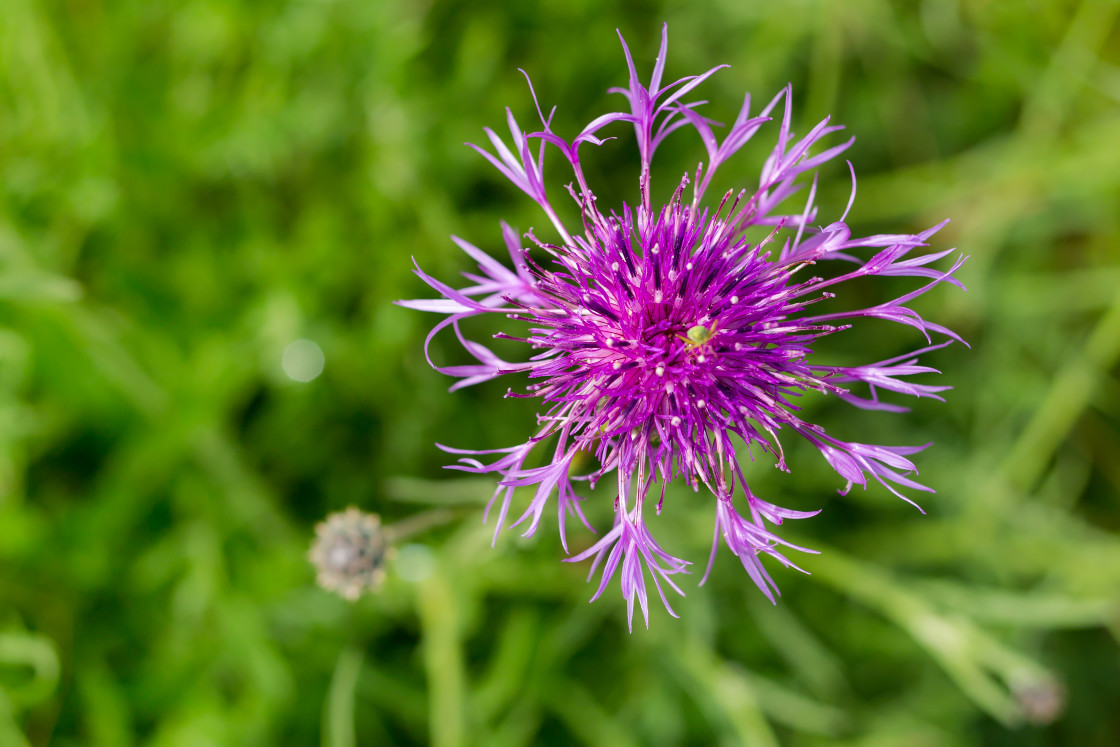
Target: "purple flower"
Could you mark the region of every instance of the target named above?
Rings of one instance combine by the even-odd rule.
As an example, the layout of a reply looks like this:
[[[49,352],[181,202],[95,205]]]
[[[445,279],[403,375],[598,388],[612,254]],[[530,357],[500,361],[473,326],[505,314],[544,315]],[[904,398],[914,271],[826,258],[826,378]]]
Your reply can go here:
[[[793,399],[811,391],[837,396],[862,409],[905,410],[879,399],[881,390],[935,399],[946,387],[910,383],[908,376],[932,372],[917,357],[960,338],[904,305],[942,282],[961,285],[953,275],[966,258],[958,257],[946,271],[929,266],[954,250],[926,252],[927,241],[944,223],[916,235],[853,237],[843,219],[820,227],[816,220],[814,175],[804,205],[789,215],[780,211],[804,185],[802,176],[846,150],[852,140],[811,153],[818,142],[840,129],[824,120],[799,139],[790,130],[791,88],[782,91],[756,116],[750,116],[750,96],[720,141],[714,123],[683,98],[719,68],[661,86],[667,46],[666,29],[649,86],[642,86],[624,41],[630,83],[612,91],[626,97],[629,111],[604,113],[568,142],[556,134],[538,107],[542,130],[525,133],[507,110],[510,144],[486,128],[493,152],[472,146],[539,205],[558,235],[551,241],[525,234],[541,254],[533,257],[512,228],[501,226],[513,269],[459,238],[454,241],[478,263],[479,272],[465,274],[472,285],[456,290],[416,269],[416,273],[443,298],[400,302],[410,308],[446,314],[427,338],[450,326],[476,364],[434,368],[461,379],[452,389],[513,373],[528,373],[526,392],[506,395],[540,398],[539,431],[523,445],[479,452],[440,447],[463,456],[454,469],[501,476],[489,508],[499,507],[495,535],[506,524],[516,488],[536,487],[530,504],[513,524],[534,533],[554,494],[564,550],[567,515],[589,527],[572,480],[595,482],[612,472],[617,480],[614,528],[572,561],[594,557],[590,574],[602,570],[596,599],[618,572],[631,621],[636,597],[648,624],[647,573],[671,615],[665,588],[683,594],[672,578],[690,565],[662,549],[648,530],[646,507],[652,495],[659,513],[667,483],[676,478],[714,494],[717,514],[710,567],[721,537],[771,602],[778,588],[762,564],[763,555],[797,569],[780,548],[812,552],[779,539],[773,527],[816,514],[779,508],[752,494],[739,462],[740,450],[757,447],[774,455],[779,468],[788,472],[779,433],[797,434],[816,447],[849,487],[874,480],[908,501],[899,489],[930,490],[905,476],[917,470],[908,457],[923,447],[886,447],[839,440],[800,417]],[[585,180],[579,146],[605,142],[597,133],[619,121],[633,124],[640,153],[639,202],[604,212]],[[862,366],[843,367],[810,363],[814,342],[869,316],[916,327],[929,345],[911,354]],[[685,174],[666,204],[651,203],[651,161],[663,138],[683,126],[697,131],[708,155],[691,179]],[[777,143],[763,165],[757,189],[725,193],[713,209],[705,205],[705,192],[718,167],[772,120],[777,120]],[[894,301],[852,311],[815,311],[846,280],[869,276],[916,276],[926,283]],[[532,351],[524,362],[507,362],[461,332],[460,320],[480,314],[502,314],[517,322],[516,333],[495,336],[522,342]],[[557,148],[575,176],[568,189],[583,222],[573,230],[559,219],[543,180],[545,149]],[[551,450],[546,466],[526,468],[531,452]],[[589,474],[572,474],[590,454],[595,463]],[[825,262],[832,272],[813,274]],[[949,338],[934,345],[932,335]]]

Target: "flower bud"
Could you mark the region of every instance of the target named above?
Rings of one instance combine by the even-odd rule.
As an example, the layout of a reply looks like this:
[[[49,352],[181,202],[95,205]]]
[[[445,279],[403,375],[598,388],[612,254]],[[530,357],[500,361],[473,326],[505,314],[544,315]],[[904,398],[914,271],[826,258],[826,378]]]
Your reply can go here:
[[[335,592],[349,600],[356,600],[365,590],[376,591],[384,580],[386,561],[393,552],[378,515],[364,512],[354,507],[350,507],[343,512],[333,513],[315,527],[316,537],[307,556],[317,571],[317,583],[326,590]]]

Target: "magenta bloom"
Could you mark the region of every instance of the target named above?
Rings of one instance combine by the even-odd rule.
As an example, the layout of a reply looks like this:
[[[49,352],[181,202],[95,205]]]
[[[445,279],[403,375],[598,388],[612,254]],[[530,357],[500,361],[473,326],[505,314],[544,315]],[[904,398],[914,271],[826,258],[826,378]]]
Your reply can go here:
[[[453,389],[513,373],[528,374],[527,396],[541,399],[540,430],[523,445],[482,451],[441,448],[464,456],[453,469],[498,475],[496,534],[505,524],[517,487],[536,486],[534,497],[513,525],[535,532],[554,494],[562,544],[566,552],[565,519],[570,513],[590,529],[572,481],[617,477],[614,527],[571,562],[592,558],[591,574],[601,570],[597,599],[617,572],[631,621],[636,598],[648,626],[647,572],[671,615],[664,586],[683,594],[672,578],[690,565],[662,549],[647,528],[647,502],[653,497],[659,512],[667,484],[678,476],[696,489],[702,484],[715,498],[715,533],[709,570],[721,537],[771,602],[778,589],[761,561],[765,554],[794,569],[783,548],[812,552],[780,539],[772,527],[816,514],[780,508],[753,494],[739,462],[739,450],[757,448],[772,453],[787,472],[779,434],[797,434],[816,447],[849,487],[874,480],[908,501],[899,489],[930,490],[905,476],[917,470],[908,457],[925,447],[889,447],[842,441],[800,418],[794,400],[811,390],[840,397],[858,408],[898,411],[906,409],[879,400],[879,390],[935,399],[947,387],[910,383],[905,377],[935,371],[916,362],[919,355],[959,339],[952,331],[923,319],[905,304],[942,282],[961,285],[953,276],[964,256],[942,271],[928,266],[954,250],[926,252],[927,241],[944,223],[916,235],[887,235],[853,238],[843,219],[821,227],[816,221],[815,176],[803,205],[784,215],[788,199],[803,187],[798,178],[846,150],[852,140],[809,154],[818,141],[843,128],[822,121],[799,140],[790,130],[791,91],[788,87],[752,118],[749,95],[722,141],[715,135],[716,124],[682,99],[719,68],[661,87],[668,38],[665,31],[649,87],[640,84],[628,47],[629,87],[620,90],[630,110],[600,115],[569,142],[556,135],[538,108],[543,129],[526,134],[507,110],[510,143],[486,128],[493,152],[473,146],[544,211],[557,235],[553,241],[526,234],[541,255],[533,257],[512,228],[501,226],[513,269],[459,238],[453,239],[480,267],[460,291],[415,270],[443,298],[400,302],[409,308],[447,314],[427,338],[450,326],[477,364],[434,368],[461,379]],[[639,203],[604,212],[586,182],[580,163],[580,145],[601,145],[600,130],[619,121],[633,124],[640,154]],[[928,345],[910,354],[856,368],[812,363],[814,341],[850,329],[850,322],[866,316],[916,327]],[[668,202],[655,208],[650,198],[651,160],[662,139],[682,126],[697,131],[708,155],[691,180],[685,174]],[[713,210],[705,205],[705,192],[717,168],[774,118],[781,103],[776,145],[762,168],[756,189],[725,193]],[[816,306],[849,278],[890,275],[923,277],[924,284],[894,301],[859,310],[816,313]],[[532,350],[525,362],[505,362],[482,344],[465,338],[458,323],[467,316],[496,313],[514,319],[516,332],[498,337],[522,341]],[[542,176],[546,147],[557,148],[576,178],[568,190],[583,219],[575,230],[563,225],[547,194]],[[550,463],[529,469],[523,466],[534,449],[551,450]],[[590,455],[594,466],[587,475],[572,474]],[[825,262],[834,272],[813,274]],[[948,338],[934,345],[931,333]]]

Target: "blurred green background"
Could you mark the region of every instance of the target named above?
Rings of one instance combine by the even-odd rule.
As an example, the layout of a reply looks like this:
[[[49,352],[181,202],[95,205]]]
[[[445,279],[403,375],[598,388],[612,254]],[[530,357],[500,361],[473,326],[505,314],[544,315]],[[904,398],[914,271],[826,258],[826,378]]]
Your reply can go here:
[[[287,745],[1120,745],[1120,146],[1120,7],[1110,1],[639,2],[635,0],[512,2],[5,0],[0,7],[0,745]],[[745,89],[765,101],[792,80],[798,131],[829,113],[852,131],[859,192],[850,220],[857,231],[913,232],[951,216],[935,245],[973,255],[961,274],[969,293],[944,286],[917,307],[971,341],[928,356],[955,388],[946,404],[920,401],[908,415],[863,413],[821,397],[808,403],[812,418],[841,438],[888,444],[936,442],[921,458],[925,517],[879,488],[837,496],[838,478],[808,445],[789,443],[792,476],[759,464],[749,472],[759,495],[791,508],[825,510],[788,536],[825,552],[798,559],[812,576],[774,569],[785,596],[772,609],[726,552],[705,588],[687,578],[677,621],[655,608],[649,629],[626,634],[624,603],[615,590],[591,606],[585,566],[567,565],[548,523],[531,542],[507,533],[493,550],[478,517],[490,483],[450,478],[434,440],[475,449],[520,443],[533,425],[534,402],[502,399],[506,381],[446,394],[450,381],[426,367],[420,343],[436,317],[391,306],[392,299],[429,295],[410,271],[410,256],[444,280],[469,267],[448,234],[500,251],[499,218],[525,229],[545,222],[465,142],[502,123],[506,104],[529,126],[533,108],[518,66],[528,71],[563,135],[623,100],[604,91],[626,80],[615,28],[623,30],[646,77],[664,20],[670,24],[670,77],[731,63],[700,91],[713,117],[733,118]],[[448,507],[457,517],[402,546],[383,590],[352,605],[316,587],[305,556],[315,522],[351,504],[390,520]],[[711,538],[712,498],[675,490],[653,528],[667,550],[703,565]],[[618,141],[586,152],[591,181],[612,197],[634,199],[637,158],[628,127],[617,126]],[[828,354],[862,363],[919,347],[918,335],[872,323]],[[697,137],[682,131],[659,155],[665,187],[703,154]],[[724,167],[729,184],[752,185],[774,130],[763,128],[756,148]],[[842,163],[823,172],[822,220],[840,216],[850,186]],[[882,282],[855,289],[874,304],[911,285]],[[591,515],[609,526],[610,495],[595,493]],[[460,361],[452,339],[437,339],[434,355]]]

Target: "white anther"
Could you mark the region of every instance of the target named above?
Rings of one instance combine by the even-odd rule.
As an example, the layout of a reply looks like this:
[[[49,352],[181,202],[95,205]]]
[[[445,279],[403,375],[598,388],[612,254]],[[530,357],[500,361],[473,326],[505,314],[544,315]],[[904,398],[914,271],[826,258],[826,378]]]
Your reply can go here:
[[[614,340],[611,338],[607,338],[605,343],[607,347],[613,347],[614,345]]]
[[[681,421],[681,418],[677,416],[673,416],[671,420],[671,425],[675,427],[680,425]]]
[[[612,270],[617,272],[618,271],[620,266],[617,262],[613,262],[615,263],[612,263],[611,268]]]
[[[622,365],[622,361],[615,361],[612,365],[613,369],[616,370],[620,369]]]
[[[741,344],[737,342],[735,343],[734,344],[734,349],[737,351],[741,350]]]
[[[697,361],[700,363],[704,363],[706,361],[706,357],[702,354],[697,357]]]
[[[730,300],[730,301],[732,305],[738,304],[739,300],[738,296],[732,296]]]
[[[693,265],[691,262],[687,262],[685,267],[687,271],[693,269]]]
[[[659,376],[663,376],[664,374],[664,367],[660,365],[658,365],[655,370],[656,375]]]
[[[702,409],[706,407],[706,403],[705,400],[701,399],[697,401],[697,406]]]

